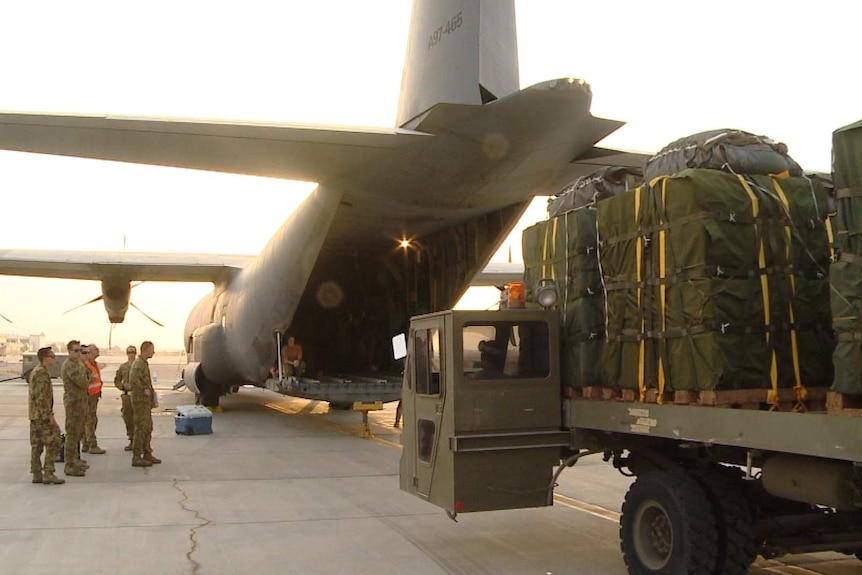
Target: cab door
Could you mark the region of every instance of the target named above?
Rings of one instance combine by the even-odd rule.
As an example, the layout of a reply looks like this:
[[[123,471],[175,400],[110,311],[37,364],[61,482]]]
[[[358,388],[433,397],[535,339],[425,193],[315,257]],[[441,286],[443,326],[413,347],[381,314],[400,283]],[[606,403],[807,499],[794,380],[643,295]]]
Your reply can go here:
[[[451,514],[549,505],[548,496],[554,466],[560,462],[561,449],[569,446],[570,434],[562,429],[556,313],[524,310],[512,312],[445,311],[412,319],[403,393],[404,429],[402,436],[401,488],[447,510]]]
[[[454,312],[451,329],[454,351],[451,355],[453,378],[447,399],[447,466],[438,463],[438,468],[451,467],[452,499],[444,503],[453,513],[546,506],[550,505],[549,494],[554,468],[560,462],[561,449],[569,447],[570,434],[562,428],[559,368],[558,321],[556,312],[518,309],[487,312],[465,311]]]
[[[437,468],[439,449],[449,447],[440,443],[447,387],[441,350],[444,340],[445,317],[440,315],[414,320],[410,330],[408,346],[408,364],[405,370],[404,387],[402,391],[403,412],[405,424],[402,435],[401,488],[426,499],[430,497],[435,477],[446,477],[445,472]]]

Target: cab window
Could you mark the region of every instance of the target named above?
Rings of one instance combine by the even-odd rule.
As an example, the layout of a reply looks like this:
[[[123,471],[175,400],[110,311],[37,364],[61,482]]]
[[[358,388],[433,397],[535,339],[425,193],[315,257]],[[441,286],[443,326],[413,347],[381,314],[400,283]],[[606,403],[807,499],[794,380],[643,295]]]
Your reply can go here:
[[[463,361],[465,376],[469,379],[532,379],[549,377],[550,368],[549,348],[548,344],[549,330],[546,322],[532,321],[530,322],[490,322],[478,324],[469,324],[464,327],[462,335],[463,349]]]
[[[415,360],[413,364],[416,393],[421,395],[440,396],[440,334],[438,328],[420,329],[414,332],[414,354]]]

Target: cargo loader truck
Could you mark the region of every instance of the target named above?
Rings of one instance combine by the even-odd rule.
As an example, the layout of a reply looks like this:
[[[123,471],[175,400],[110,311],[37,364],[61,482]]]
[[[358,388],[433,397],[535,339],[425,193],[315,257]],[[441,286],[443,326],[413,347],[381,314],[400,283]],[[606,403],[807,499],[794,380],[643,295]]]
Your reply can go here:
[[[622,504],[620,535],[625,562],[631,574],[746,573],[758,553],[768,558],[785,554],[832,550],[859,555],[862,550],[862,423],[858,417],[822,413],[627,401],[623,398],[584,397],[589,390],[572,390],[561,378],[559,313],[549,309],[503,309],[496,311],[447,311],[415,317],[411,322],[403,394],[404,411],[403,452],[400,464],[400,488],[443,508],[452,518],[461,513],[552,505],[556,477],[586,456],[602,457],[624,474],[636,476]]]

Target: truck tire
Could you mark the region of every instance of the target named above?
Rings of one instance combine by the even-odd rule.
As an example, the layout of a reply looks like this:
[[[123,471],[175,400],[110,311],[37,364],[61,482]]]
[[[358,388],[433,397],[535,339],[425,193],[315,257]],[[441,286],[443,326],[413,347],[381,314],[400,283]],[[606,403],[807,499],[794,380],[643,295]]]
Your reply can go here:
[[[701,575],[714,572],[718,548],[718,539],[716,521],[711,505],[704,490],[698,482],[687,474],[677,471],[655,471],[639,476],[629,489],[624,501],[620,523],[620,538],[624,561],[631,575]]]
[[[714,575],[745,575],[757,556],[756,528],[754,514],[745,493],[739,470],[722,466],[717,466],[698,472],[695,476],[704,488],[711,503],[716,518],[718,534],[718,551]]]

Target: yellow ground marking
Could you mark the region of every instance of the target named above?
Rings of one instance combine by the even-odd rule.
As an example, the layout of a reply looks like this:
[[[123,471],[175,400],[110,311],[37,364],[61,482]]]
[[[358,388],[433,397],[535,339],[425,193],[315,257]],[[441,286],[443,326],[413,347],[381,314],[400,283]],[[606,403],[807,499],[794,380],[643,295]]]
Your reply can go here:
[[[556,493],[554,495],[554,501],[564,506],[613,522],[618,523],[620,519],[620,513],[589,503]]]

